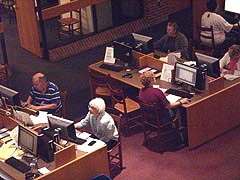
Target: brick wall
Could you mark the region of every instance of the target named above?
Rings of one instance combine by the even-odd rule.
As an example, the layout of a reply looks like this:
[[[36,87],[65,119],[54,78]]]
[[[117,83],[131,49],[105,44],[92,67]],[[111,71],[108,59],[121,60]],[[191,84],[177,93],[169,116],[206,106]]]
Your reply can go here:
[[[173,13],[177,10],[180,10],[190,3],[190,0],[181,0],[181,3],[177,3],[180,0],[144,0],[144,18],[123,25],[103,32],[85,39],[74,42],[64,46],[49,50],[49,60],[53,61],[57,61],[62,59],[82,52],[86,50],[106,43],[125,36],[129,34],[146,28],[153,25],[158,24],[168,19],[169,14]],[[176,8],[176,4],[179,6]]]

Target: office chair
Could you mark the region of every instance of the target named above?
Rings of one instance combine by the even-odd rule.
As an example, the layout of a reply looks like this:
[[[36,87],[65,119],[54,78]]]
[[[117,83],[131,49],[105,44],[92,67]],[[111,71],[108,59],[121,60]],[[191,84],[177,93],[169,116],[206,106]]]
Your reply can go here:
[[[138,126],[142,126],[141,121],[140,123],[141,118],[141,114],[140,107],[139,103],[132,99],[128,97],[126,97],[125,92],[124,93],[123,89],[115,89],[114,85],[110,85],[112,84],[108,82],[108,86],[110,90],[111,94],[112,104],[113,110],[122,114],[123,114],[124,124],[126,130],[126,134],[128,137],[129,133],[129,130]]]
[[[112,149],[108,150],[107,155],[108,153],[109,169],[110,174],[113,174],[115,169],[117,168],[117,170],[121,171],[123,168],[122,148],[121,139],[121,125],[122,115],[116,116],[118,115],[110,114],[111,116],[114,120],[116,126],[118,130],[119,138],[118,137],[118,142]]]
[[[91,71],[90,74],[90,82],[91,86],[89,87],[93,88],[91,90],[91,94],[92,98],[99,97],[103,98],[105,100],[106,104],[106,109],[109,110],[111,109],[111,93],[107,85],[107,82],[110,77],[110,75],[106,76],[106,75],[99,74],[93,71]]]
[[[5,85],[9,85],[9,81],[10,73],[7,65],[5,64],[0,64],[0,83]]]
[[[67,102],[67,91],[60,91],[60,96],[62,105],[62,109],[61,107],[60,111],[63,118],[66,118]]]
[[[144,136],[144,140],[143,144],[146,146],[152,145],[152,144],[158,148],[161,152],[165,151],[168,146],[167,145],[171,142],[176,142],[177,139],[177,144],[176,148],[180,143],[179,124],[179,123],[177,118],[175,118],[171,121],[163,123],[161,119],[160,112],[160,107],[156,104],[149,104],[145,103],[140,100],[141,111],[142,117],[143,128]]]

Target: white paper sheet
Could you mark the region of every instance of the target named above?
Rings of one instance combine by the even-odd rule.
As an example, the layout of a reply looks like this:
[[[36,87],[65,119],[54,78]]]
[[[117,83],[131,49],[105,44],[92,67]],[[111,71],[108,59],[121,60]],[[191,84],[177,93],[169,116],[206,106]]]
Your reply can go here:
[[[178,100],[182,98],[182,97],[170,94],[166,96],[167,100],[171,103],[174,103],[178,101]]]
[[[87,137],[87,141],[81,145],[77,145],[77,149],[85,152],[89,152],[87,153],[94,151],[99,148],[105,145],[105,143],[103,141],[91,138],[90,136],[88,139]],[[88,145],[88,143],[89,143],[93,140],[97,142],[93,145],[91,146]]]
[[[174,66],[167,64],[163,64],[162,71],[162,73],[160,79],[161,80],[169,82],[171,82],[172,74],[172,72],[171,72],[174,68]]]
[[[48,123],[47,112],[43,111],[39,111],[39,115],[37,116],[35,116],[31,115],[30,117],[34,125],[44,123]]]
[[[104,59],[104,63],[108,63],[113,64],[115,63],[114,55],[114,51],[113,47],[106,47],[105,55]]]

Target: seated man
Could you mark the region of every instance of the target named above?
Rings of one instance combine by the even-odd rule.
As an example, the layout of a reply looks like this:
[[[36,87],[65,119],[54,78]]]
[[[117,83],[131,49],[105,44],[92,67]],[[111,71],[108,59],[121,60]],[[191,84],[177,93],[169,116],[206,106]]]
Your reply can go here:
[[[85,118],[83,119],[79,122],[75,124],[75,128],[78,128],[91,127],[93,135],[93,138],[96,138],[101,140],[107,144],[107,149],[109,150],[113,148],[118,142],[118,137],[119,137],[117,128],[116,127],[114,121],[110,115],[105,111],[105,107],[106,107],[104,100],[101,98],[95,98],[90,101],[88,106],[89,110],[89,111]]]
[[[168,53],[171,52],[177,51],[181,52],[182,59],[183,58],[187,59],[189,58],[188,51],[188,41],[184,34],[178,31],[178,25],[174,22],[169,22],[167,26],[167,34],[166,34],[159,40],[154,43],[154,49],[157,50]]]
[[[220,69],[223,74],[234,74],[234,72],[239,71],[240,71],[240,45],[232,45],[222,58],[221,58],[219,62],[220,66]],[[225,69],[227,70],[224,70]]]
[[[160,112],[162,117],[162,122],[166,122],[170,121],[174,119],[175,115],[174,111],[171,109],[184,104],[190,103],[188,102],[190,101],[186,98],[182,99],[179,101],[174,103],[170,103],[167,99],[164,94],[160,89],[156,88],[153,87],[153,86],[156,81],[155,76],[152,71],[147,71],[141,75],[141,83],[142,83],[144,87],[140,89],[139,95],[139,99],[145,103],[150,104],[156,104],[160,106],[158,107],[162,107],[162,112]]]
[[[203,14],[201,18],[201,27],[205,27],[210,28],[211,26],[213,27],[214,39],[215,45],[218,45],[223,44],[223,47],[228,47],[236,42],[237,39],[239,35],[232,31],[233,27],[238,28],[238,23],[232,24],[228,23],[224,18],[216,13],[215,12],[217,7],[217,3],[216,0],[209,0],[207,3],[207,7],[208,11]],[[211,43],[211,39],[208,39],[201,37],[201,41],[205,44],[211,46],[212,42]],[[212,35],[208,32],[205,31],[200,33],[203,35],[208,36]],[[226,31],[226,35],[225,33]]]
[[[33,87],[32,88],[30,92],[30,94],[26,102],[23,102],[22,105],[35,110],[39,110],[46,111],[49,113],[57,115],[61,107],[62,107],[61,100],[58,87],[53,83],[47,80],[47,77],[42,73],[36,73],[32,78]]]

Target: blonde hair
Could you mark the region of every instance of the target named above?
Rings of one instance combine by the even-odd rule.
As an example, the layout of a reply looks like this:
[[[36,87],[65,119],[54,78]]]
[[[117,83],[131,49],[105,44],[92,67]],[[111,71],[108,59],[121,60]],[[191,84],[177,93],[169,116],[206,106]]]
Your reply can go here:
[[[106,106],[104,100],[101,98],[96,98],[92,99],[89,103],[89,106],[94,108],[97,109],[98,112],[100,113],[104,111],[105,111]]]
[[[152,71],[148,71],[144,73],[140,76],[140,80],[142,84],[146,87],[150,87],[154,81],[155,80],[155,76],[153,72]]]

